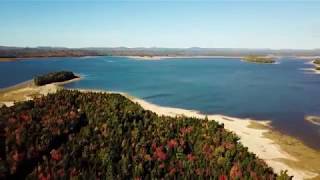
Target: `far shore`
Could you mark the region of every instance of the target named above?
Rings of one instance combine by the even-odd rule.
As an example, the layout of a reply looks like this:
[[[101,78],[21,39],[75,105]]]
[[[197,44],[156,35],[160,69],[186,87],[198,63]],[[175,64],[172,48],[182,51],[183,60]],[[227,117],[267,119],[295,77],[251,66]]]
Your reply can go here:
[[[124,57],[137,60],[154,60],[173,59],[182,59],[201,58],[209,58],[207,59],[213,58],[211,59],[220,58],[231,59],[235,58],[240,59],[244,58],[246,56],[218,56],[220,55],[214,56],[215,55],[209,56],[200,56],[202,55],[196,56],[198,55],[176,56],[172,55],[166,56],[155,56],[143,55],[129,56],[123,55],[125,56],[110,55],[106,55],[104,56],[106,57]],[[8,58],[4,58],[0,57],[0,63],[3,62],[8,62],[24,60],[31,59],[35,59],[39,60],[47,58],[83,58],[83,59],[95,57],[99,57],[104,55],[99,55],[95,56],[58,56],[38,57],[26,57]],[[309,60],[313,59],[320,58],[320,56],[271,56],[278,59],[281,58],[285,57],[298,58],[304,60]]]
[[[39,60],[49,58],[85,58],[98,57],[100,56],[46,56],[48,57],[44,56],[42,57],[18,57],[8,58],[4,58],[0,57],[0,62],[7,62],[18,61],[23,60],[34,59]]]
[[[113,56],[116,57],[125,57],[138,60],[153,60],[170,59],[176,59],[174,58],[181,59],[198,58],[232,58],[230,59],[235,58],[242,58],[242,56]]]
[[[172,116],[183,116],[194,117],[202,119],[206,117],[210,120],[214,120],[220,123],[223,123],[226,129],[233,132],[239,136],[241,143],[263,160],[278,173],[282,170],[288,169],[288,175],[293,175],[295,179],[318,178],[320,177],[320,164],[320,151],[312,149],[303,144],[301,141],[280,133],[273,129],[268,121],[259,121],[251,119],[243,119],[216,114],[217,115],[206,115],[196,111],[170,107],[159,106],[125,93],[99,90],[81,89],[76,89],[83,92],[119,93],[123,95],[144,108],[144,109],[152,111],[159,115]],[[60,89],[62,89],[65,84],[76,81],[81,80],[81,78],[77,78],[68,81],[49,84],[42,86],[35,86],[32,81],[28,81],[15,86],[3,89],[0,90],[0,104],[4,104],[8,106],[12,106],[14,102],[28,100],[50,93],[54,93]]]

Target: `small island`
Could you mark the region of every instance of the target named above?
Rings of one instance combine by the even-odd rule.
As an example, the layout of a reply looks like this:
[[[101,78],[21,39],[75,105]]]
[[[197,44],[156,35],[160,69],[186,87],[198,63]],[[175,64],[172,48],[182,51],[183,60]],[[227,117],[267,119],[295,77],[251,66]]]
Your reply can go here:
[[[45,75],[37,76],[34,79],[34,81],[35,85],[40,86],[48,84],[57,82],[61,82],[71,80],[76,78],[80,78],[77,76],[73,74],[75,73],[68,71],[61,71],[57,72],[53,72]]]
[[[270,64],[275,63],[275,60],[273,58],[264,56],[251,55],[247,56],[246,56],[242,59],[247,62],[257,63]]]

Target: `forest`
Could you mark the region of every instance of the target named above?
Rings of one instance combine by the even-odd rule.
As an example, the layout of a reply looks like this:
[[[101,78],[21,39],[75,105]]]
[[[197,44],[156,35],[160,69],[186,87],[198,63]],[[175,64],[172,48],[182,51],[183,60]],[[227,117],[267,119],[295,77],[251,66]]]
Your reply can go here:
[[[261,56],[251,55],[247,56],[246,55],[243,59],[248,62],[261,63],[275,63],[275,60],[273,58]]]
[[[284,171],[277,175],[266,163],[251,152],[239,142],[239,138],[233,133],[226,130],[222,124],[207,119],[200,119],[185,117],[173,117],[159,116],[152,112],[144,109],[139,105],[119,94],[114,94],[87,92],[81,92],[74,90],[61,90],[56,93],[34,99],[29,101],[17,103],[13,106],[9,107],[4,106],[0,108],[0,179],[38,179],[42,180],[57,179],[168,179],[217,179],[221,180],[234,179],[292,179]]]
[[[3,58],[35,58],[56,57],[74,57],[91,56],[95,56],[99,55],[96,52],[88,50],[76,49],[62,48],[42,47],[33,48],[23,47],[10,47],[0,46],[0,59]]]
[[[75,73],[68,71],[60,71],[58,72],[54,72],[43,75],[37,76],[33,78],[35,85],[39,86],[51,83],[57,82],[61,82],[77,78],[79,77],[73,74]]]

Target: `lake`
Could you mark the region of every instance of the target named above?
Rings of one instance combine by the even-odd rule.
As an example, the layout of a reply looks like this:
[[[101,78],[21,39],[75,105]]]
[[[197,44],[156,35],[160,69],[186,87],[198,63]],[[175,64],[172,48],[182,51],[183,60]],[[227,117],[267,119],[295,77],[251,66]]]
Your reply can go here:
[[[304,117],[308,115],[320,115],[320,75],[302,70],[304,68],[314,68],[310,61],[292,58],[281,58],[278,64],[263,64],[247,63],[235,58],[208,58],[166,59],[158,61],[147,61],[130,59],[125,57],[107,57],[54,58],[28,59],[23,61],[5,62],[0,62],[0,89],[31,79],[33,76],[59,70],[69,70],[84,76],[83,80],[71,83],[66,87],[108,90],[125,92],[158,105],[197,110],[207,114],[221,114],[243,118],[246,117],[261,120],[271,120],[274,127],[280,131],[298,138],[314,148],[320,149],[320,127],[305,121]]]

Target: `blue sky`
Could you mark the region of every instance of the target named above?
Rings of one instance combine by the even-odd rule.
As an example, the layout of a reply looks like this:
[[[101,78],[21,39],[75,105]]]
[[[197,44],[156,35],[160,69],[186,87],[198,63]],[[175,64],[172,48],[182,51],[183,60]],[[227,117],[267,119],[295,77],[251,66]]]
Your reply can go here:
[[[15,46],[53,46],[76,47],[117,47],[121,46],[134,47],[200,47],[223,48],[267,48],[278,49],[282,48],[299,49],[305,49],[320,48],[320,2],[292,1],[283,2],[275,1],[250,1],[246,2],[238,1],[229,2],[217,1],[175,1],[160,2],[156,1],[94,1],[38,1],[0,1],[0,45]]]

